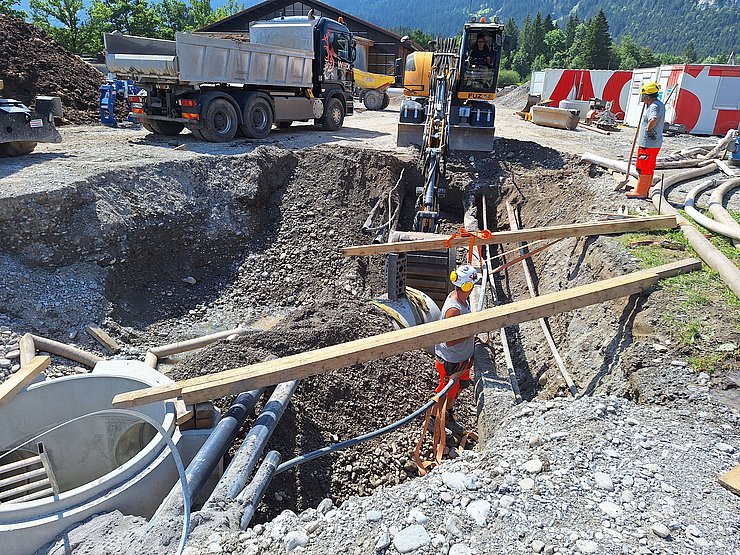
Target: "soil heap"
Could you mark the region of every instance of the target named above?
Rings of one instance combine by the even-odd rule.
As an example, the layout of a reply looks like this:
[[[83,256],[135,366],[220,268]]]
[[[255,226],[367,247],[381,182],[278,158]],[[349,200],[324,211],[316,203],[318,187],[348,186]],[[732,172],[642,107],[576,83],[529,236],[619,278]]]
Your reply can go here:
[[[63,122],[79,124],[95,122],[98,118],[98,109],[99,87],[104,80],[104,76],[92,66],[64,48],[51,38],[30,24],[12,17],[0,15],[0,79],[4,80],[5,88],[1,94],[7,98],[14,98],[28,104],[38,95],[53,95],[61,98],[64,109]]]

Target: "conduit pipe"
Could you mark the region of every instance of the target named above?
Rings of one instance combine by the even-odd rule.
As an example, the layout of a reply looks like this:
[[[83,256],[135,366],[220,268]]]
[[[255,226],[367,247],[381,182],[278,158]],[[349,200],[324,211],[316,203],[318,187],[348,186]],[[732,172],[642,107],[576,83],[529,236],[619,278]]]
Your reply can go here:
[[[663,191],[677,183],[705,175],[715,170],[717,166],[713,161],[706,166],[694,169],[666,178],[663,190],[653,188],[650,192],[651,200],[662,215],[675,215],[680,228],[693,248],[704,262],[713,269],[718,272],[723,280],[739,299],[740,297],[740,269],[736,266],[704,237],[702,233],[682,216],[663,196]]]
[[[281,461],[281,456],[279,452],[273,450],[268,453],[255,474],[254,478],[250,483],[239,495],[238,500],[245,504],[244,511],[240,521],[240,529],[246,530],[255,513],[260,501],[264,495],[272,480]]]
[[[293,395],[300,380],[280,383],[273,392],[268,402],[255,421],[253,426],[244,439],[240,447],[206,503],[207,508],[215,508],[215,501],[226,499],[235,499],[245,486],[269,440]]]
[[[159,359],[165,357],[201,348],[222,339],[225,339],[233,335],[237,335],[242,336],[249,333],[250,329],[239,327],[234,329],[224,331],[192,339],[152,348],[148,350]]]
[[[264,387],[240,394],[218,423],[186,469],[185,474],[191,498],[196,499],[221,458],[225,455],[248,416],[252,413],[257,402],[264,392]],[[181,506],[181,488],[179,484],[174,486],[160,506],[152,520],[178,512]]]
[[[45,351],[68,359],[82,364],[88,367],[93,368],[96,364],[104,359],[99,356],[81,349],[46,338],[34,335],[32,335],[33,343],[36,349],[40,351]]]
[[[727,211],[723,206],[723,199],[731,190],[740,186],[740,178],[735,178],[723,182],[713,191],[709,199],[709,210],[715,220],[722,223],[736,228],[740,233],[740,225]],[[740,248],[740,241],[733,239],[733,243],[736,248]]]
[[[727,225],[712,219],[700,213],[695,207],[696,197],[703,191],[716,185],[716,180],[710,179],[701,183],[692,189],[687,193],[684,205],[684,209],[688,215],[692,217],[697,223],[714,232],[732,239],[736,241],[740,241],[740,227]]]
[[[404,425],[425,414],[437,401],[445,396],[453,385],[459,380],[459,376],[453,375],[443,389],[418,409],[405,417],[384,427],[360,436],[327,446],[306,454],[300,455],[281,464],[277,469],[275,473],[276,475],[293,468],[299,465],[335,452],[352,447],[361,443],[388,433]]]
[[[710,160],[717,157],[720,153],[728,148],[730,144],[735,138],[736,134],[736,130],[730,129],[722,139],[720,139],[716,146],[709,151],[704,157],[705,160]],[[719,156],[720,158],[723,156]]]

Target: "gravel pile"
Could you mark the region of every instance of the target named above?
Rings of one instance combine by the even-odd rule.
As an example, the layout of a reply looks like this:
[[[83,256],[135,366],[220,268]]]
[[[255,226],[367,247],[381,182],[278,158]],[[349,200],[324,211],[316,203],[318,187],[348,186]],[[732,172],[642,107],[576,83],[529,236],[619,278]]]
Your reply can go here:
[[[459,555],[498,553],[630,554],[737,553],[740,547],[736,514],[737,498],[718,484],[715,479],[740,461],[739,415],[709,401],[705,394],[690,408],[671,409],[639,406],[623,398],[605,397],[531,402],[511,409],[483,453],[468,452],[415,482],[387,489],[371,497],[350,499],[337,508],[329,499],[298,515],[287,510],[272,521],[243,532],[217,531],[186,548],[186,554],[216,553],[248,555],[290,553],[318,554],[333,553],[433,553]]]

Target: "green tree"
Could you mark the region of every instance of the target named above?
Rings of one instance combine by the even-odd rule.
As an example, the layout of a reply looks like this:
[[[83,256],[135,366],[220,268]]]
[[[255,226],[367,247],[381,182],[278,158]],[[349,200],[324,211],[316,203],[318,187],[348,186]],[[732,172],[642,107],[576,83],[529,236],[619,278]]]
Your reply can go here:
[[[497,86],[502,87],[518,84],[520,82],[521,78],[515,71],[511,70],[500,70],[497,81]]]
[[[639,67],[653,67],[661,65],[661,60],[652,52],[650,48],[646,47],[641,47],[639,57]]]
[[[21,19],[25,19],[26,15],[25,11],[21,10],[17,10],[12,7],[17,4],[17,0],[0,0],[0,14],[15,17]]]
[[[571,14],[568,18],[566,24],[565,30],[566,40],[566,47],[569,48],[572,46],[576,37],[576,30],[579,24],[581,23],[577,15]]]
[[[696,49],[695,44],[693,40],[689,40],[685,46],[682,53],[682,57],[684,62],[689,64],[697,62],[698,56]]]
[[[621,37],[617,52],[619,59],[619,69],[630,70],[639,67],[640,63],[640,47],[634,40],[630,34],[626,34]]]
[[[210,0],[190,0],[191,9],[196,29],[204,27],[240,11],[244,10],[244,4],[236,0],[227,0],[226,4],[214,10],[211,4]]]
[[[101,51],[103,47],[102,39],[103,33],[110,32],[117,30],[125,34],[149,37],[158,37],[162,23],[156,9],[145,0],[93,0],[87,11],[88,21],[85,27],[85,34],[86,38],[85,51],[89,53],[96,53]]]
[[[548,13],[544,19],[543,23],[543,27],[545,34],[546,34],[555,29],[556,27],[555,23],[554,22],[550,13]]]
[[[162,1],[154,6],[161,23],[161,27],[158,34],[160,38],[173,40],[176,32],[186,31],[194,28],[195,24],[191,11],[188,5],[181,0],[160,0]]]
[[[597,15],[588,22],[582,54],[587,67],[590,69],[609,69],[612,61],[611,48],[611,37],[609,33],[609,26],[605,14],[601,8]]]
[[[531,40],[532,44],[532,51],[530,55],[530,61],[533,62],[538,57],[546,54],[545,33],[544,23],[540,12],[537,10],[535,18],[532,24]]]
[[[545,35],[544,41],[547,47],[548,55],[550,59],[554,58],[557,54],[563,53],[567,50],[566,45],[566,37],[564,32],[558,28],[554,28]]]
[[[504,30],[504,34],[512,37],[512,52],[517,49],[518,43],[519,29],[513,17],[510,17],[505,24]]]
[[[32,22],[70,51],[77,53],[81,52],[80,36],[84,25],[79,15],[83,8],[83,0],[30,0],[29,5],[31,9]]]
[[[568,50],[566,58],[568,67],[576,69],[579,68],[585,68],[587,63],[584,52],[587,32],[587,23],[581,22],[575,27],[573,41]]]
[[[409,38],[416,43],[426,49],[428,48],[430,43],[435,40],[432,35],[426,33],[420,29],[416,29],[408,33]]]

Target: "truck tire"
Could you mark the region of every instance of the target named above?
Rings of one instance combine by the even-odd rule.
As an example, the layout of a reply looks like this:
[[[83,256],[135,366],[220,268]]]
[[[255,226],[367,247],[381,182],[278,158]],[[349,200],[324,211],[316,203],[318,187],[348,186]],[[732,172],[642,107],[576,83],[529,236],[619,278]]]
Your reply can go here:
[[[243,122],[240,126],[241,133],[249,138],[258,139],[262,139],[267,137],[271,131],[273,122],[272,109],[268,100],[261,96],[253,96],[247,103],[244,109],[243,118]]]
[[[0,157],[15,157],[25,155],[31,153],[35,148],[37,144],[36,142],[24,141],[17,141],[0,144]]]
[[[383,94],[378,91],[374,90],[370,90],[365,93],[363,102],[366,108],[367,109],[372,111],[381,110],[383,101]]]
[[[293,121],[283,121],[275,123],[275,126],[280,129],[286,129],[290,127],[292,125]]]
[[[151,121],[142,121],[142,127],[147,131],[150,133],[156,134],[157,132],[154,127]]]
[[[334,97],[327,101],[325,113],[319,122],[324,130],[334,131],[339,129],[342,127],[345,115],[343,104],[338,98]]]
[[[223,98],[217,98],[209,103],[200,132],[204,139],[210,142],[227,142],[233,139],[238,129],[238,117],[235,107],[227,100]]]
[[[390,97],[387,93],[383,93],[383,100],[381,106],[381,110],[385,109],[389,106],[390,102]]]
[[[170,136],[179,135],[184,128],[184,124],[179,122],[175,122],[158,120],[151,121],[151,125],[155,132],[162,135]]]

